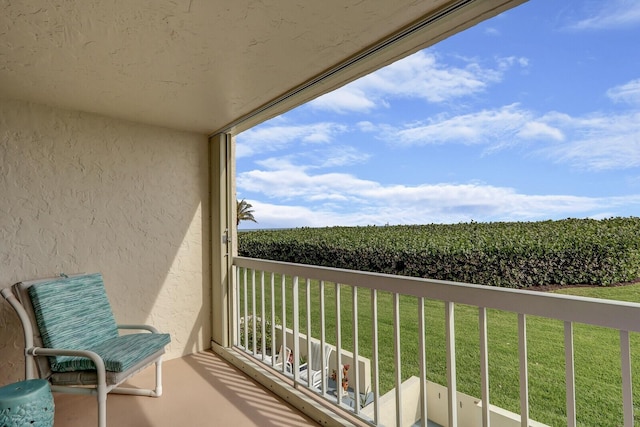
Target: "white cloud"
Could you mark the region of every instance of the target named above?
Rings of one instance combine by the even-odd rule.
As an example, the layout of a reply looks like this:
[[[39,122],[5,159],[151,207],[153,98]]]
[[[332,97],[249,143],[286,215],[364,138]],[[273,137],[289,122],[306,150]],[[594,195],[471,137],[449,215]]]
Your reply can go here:
[[[298,168],[292,163],[293,154],[288,156],[280,157],[272,157],[264,159],[258,160],[254,163],[268,170],[281,170],[294,169]]]
[[[536,121],[532,121],[524,124],[517,134],[518,137],[525,139],[535,139],[546,138],[558,141],[561,141],[565,139],[563,132],[558,128],[550,126],[549,124]]]
[[[243,191],[256,191],[281,201],[279,205],[249,201],[254,205],[256,217],[262,227],[286,227],[342,225],[454,223],[473,221],[513,221],[534,220],[542,218],[574,216],[598,216],[622,206],[640,204],[640,196],[606,198],[582,197],[567,195],[534,195],[520,194],[511,188],[477,184],[426,184],[414,186],[400,185],[383,185],[375,181],[363,180],[348,174],[326,174],[310,175],[302,167],[293,168],[289,165],[282,170],[246,172],[238,176],[238,188]]]
[[[305,166],[295,166],[284,163],[280,169],[262,170],[253,170],[239,174],[236,182],[238,189],[264,194],[271,198],[290,199],[300,197],[309,200],[332,200],[339,199],[344,200],[357,198],[357,194],[363,191],[371,185],[368,181],[360,180],[348,174],[342,173],[330,173],[314,175],[310,175]],[[344,191],[342,184],[348,184],[348,191]]]
[[[613,101],[617,103],[627,103],[633,105],[640,105],[640,79],[636,79],[629,82],[625,84],[617,86],[612,88],[607,91],[607,96]]]
[[[598,113],[580,117],[576,117],[557,112],[551,112],[540,116],[515,104],[494,109],[456,116],[439,115],[425,122],[412,123],[399,127],[382,124],[375,126],[368,122],[365,127],[370,132],[377,130],[379,137],[391,144],[399,146],[417,146],[433,144],[444,144],[485,145],[488,151],[492,151],[534,142],[538,143],[536,152],[557,162],[568,163],[575,167],[594,171],[631,168],[640,166],[640,111],[614,114]]]
[[[331,141],[338,135],[346,131],[347,127],[341,124],[328,122],[322,122],[306,125],[289,125],[259,126],[246,131],[237,136],[236,158],[241,158],[263,153],[276,151],[284,149],[295,143],[326,143]]]
[[[333,111],[339,113],[346,113],[351,111],[368,112],[376,108],[376,102],[368,97],[366,93],[354,84],[352,84],[324,95],[309,103],[312,106],[319,109]]]
[[[257,201],[248,201],[252,204],[254,211],[254,215],[259,223],[241,223],[239,229],[266,228],[292,228],[304,226],[317,227],[336,224],[334,221],[336,217],[335,213],[330,211],[321,211],[304,206],[297,206],[270,204]]]
[[[317,150],[305,150],[301,152],[292,152],[283,156],[255,160],[255,164],[269,170],[278,170],[302,168],[303,170],[324,168],[343,167],[366,162],[370,158],[370,154],[359,151],[356,147],[339,145],[337,146],[325,146]],[[295,161],[301,161],[305,162],[305,166],[294,166]]]
[[[357,127],[360,131],[365,132],[374,132],[378,130],[378,126],[369,121],[361,121],[356,124]]]
[[[366,162],[370,158],[370,154],[362,152],[352,146],[341,145],[337,146],[333,146],[316,151],[305,157],[311,157],[314,167],[323,168],[335,167],[352,165]]]
[[[623,169],[640,167],[640,112],[630,112],[632,113],[614,115],[594,114],[583,117],[572,117],[565,114],[549,114],[541,119],[562,129],[566,136],[564,144],[555,144],[540,151],[558,162],[566,162],[577,168],[596,171]]]
[[[568,26],[568,29],[575,30],[590,30],[619,29],[640,24],[640,3],[636,0],[610,0],[608,1],[596,2],[597,6],[594,10],[588,12],[589,16],[572,23]]]
[[[482,111],[465,115],[451,116],[445,114],[439,115],[425,122],[413,123],[400,128],[385,126],[379,127],[383,132],[383,138],[390,142],[401,145],[421,145],[451,143],[461,143],[466,145],[477,144],[490,144],[495,147],[511,144],[515,136],[533,117],[532,113],[521,108],[516,103],[496,109]]]
[[[511,56],[509,57],[505,57],[497,58],[496,61],[500,69],[505,70],[509,69],[516,65],[517,65],[523,68],[527,68],[529,66],[529,62],[528,58],[522,57]]]
[[[342,113],[349,112],[367,112],[379,107],[389,107],[391,98],[420,98],[433,103],[438,103],[482,92],[490,85],[502,80],[504,72],[516,65],[523,67],[529,66],[526,58],[512,57],[496,59],[496,68],[489,68],[469,59],[458,59],[464,62],[461,67],[443,63],[437,54],[431,51],[421,51],[414,54],[319,98],[308,104],[314,108]]]

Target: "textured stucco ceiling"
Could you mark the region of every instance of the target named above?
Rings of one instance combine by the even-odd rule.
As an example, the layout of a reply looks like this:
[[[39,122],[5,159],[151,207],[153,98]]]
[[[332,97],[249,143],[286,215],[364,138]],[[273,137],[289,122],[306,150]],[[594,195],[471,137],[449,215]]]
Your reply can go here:
[[[0,97],[30,101],[76,110],[93,112],[134,121],[205,133],[216,131],[371,46],[450,2],[445,0],[327,0],[319,1],[297,0],[34,0],[12,1],[0,1]],[[427,40],[415,40],[408,46],[398,47],[398,53],[371,62],[357,73],[362,74],[378,67],[392,57],[400,57],[431,43]],[[477,0],[483,4],[492,4],[486,18],[523,0]],[[450,22],[447,27],[455,33],[460,23]]]

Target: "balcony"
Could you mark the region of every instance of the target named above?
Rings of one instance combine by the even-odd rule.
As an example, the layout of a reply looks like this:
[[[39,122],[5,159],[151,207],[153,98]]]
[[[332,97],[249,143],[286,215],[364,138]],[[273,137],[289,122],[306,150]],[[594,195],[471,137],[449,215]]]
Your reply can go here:
[[[118,320],[152,323],[175,339],[167,355],[164,398],[152,399],[110,396],[109,415],[113,425],[185,425],[188,417],[203,416],[193,424],[209,424],[212,418],[225,424],[296,424],[298,416],[270,395],[206,352],[210,338],[224,347],[233,334],[236,350],[250,357],[258,352],[239,338],[239,321],[256,313],[254,304],[249,312],[246,288],[238,281],[230,288],[227,273],[234,246],[234,136],[242,131],[405,56],[523,2],[518,0],[399,2],[309,2],[229,2],[222,20],[219,2],[153,2],[141,14],[139,2],[126,2],[114,7],[107,2],[78,2],[72,12],[64,1],[12,2],[0,19],[7,32],[6,66],[1,71],[0,116],[4,132],[1,183],[3,202],[0,229],[3,237],[1,281],[3,287],[20,280],[65,272],[102,271],[109,277],[109,287]],[[448,381],[445,396],[456,397],[454,308],[463,303],[476,307],[483,325],[487,309],[507,310],[519,316],[522,354],[520,377],[526,379],[526,315],[540,315],[566,322],[567,360],[572,361],[572,324],[584,322],[620,330],[625,426],[634,423],[628,334],[639,326],[638,306],[538,296],[427,281],[238,259],[235,265],[241,272],[313,279],[355,295],[386,293],[396,298],[427,298],[446,304]],[[311,337],[335,343],[336,366],[351,358],[369,360],[369,368],[362,371],[362,382],[352,376],[351,393],[372,392],[373,412],[350,410],[343,396],[328,397],[332,390],[307,388],[299,376],[300,360],[294,361],[290,376],[285,372],[280,396],[290,401],[300,390],[318,398],[335,410],[380,424],[385,413],[405,425],[410,415],[382,409],[387,401],[399,406],[409,401],[409,393],[387,394],[377,383],[390,374],[392,391],[405,382],[399,350],[389,362],[376,349],[369,355],[352,343],[343,347],[335,329]],[[6,305],[0,307],[0,385],[22,379],[22,343],[17,319]],[[58,425],[93,425],[95,404],[82,396],[58,396]],[[442,408],[451,425],[464,424],[453,403],[438,402],[423,395],[412,404],[432,418]],[[292,326],[290,336],[304,336],[307,320],[295,303],[284,307]],[[473,400],[482,399],[484,425],[490,414],[486,360],[479,367],[484,392]],[[574,371],[568,362],[567,410],[571,426],[575,409]],[[248,365],[232,351],[214,346],[222,355],[249,370]],[[521,388],[522,412],[527,419],[527,392],[525,380]],[[392,341],[400,342],[402,325],[395,321]],[[252,377],[268,383],[264,368],[252,371]],[[296,355],[302,355],[303,340],[291,340]],[[366,332],[356,328],[351,331],[357,342]],[[419,379],[418,390],[432,386]],[[227,301],[227,292],[235,293],[232,305]],[[228,412],[242,418],[222,419]],[[283,58],[295,60],[283,68]],[[236,327],[229,333],[228,320]]]
[[[277,262],[237,257],[234,261],[237,283],[233,291],[234,347],[255,361],[277,371],[287,379],[285,387],[291,390],[302,390],[340,413],[370,425],[403,426],[426,425],[426,418],[438,425],[489,426],[545,425],[531,419],[530,368],[536,364],[529,357],[527,326],[531,318],[542,318],[557,323],[564,360],[562,381],[566,400],[558,412],[569,427],[580,423],[579,402],[591,391],[576,387],[579,377],[576,373],[574,343],[574,327],[589,325],[610,329],[615,342],[619,347],[619,360],[612,360],[611,369],[619,370],[620,384],[614,386],[621,397],[619,404],[619,424],[634,426],[634,409],[632,388],[631,333],[640,331],[640,304],[489,287]],[[458,386],[455,313],[474,313],[479,351],[477,379],[480,384],[478,396],[459,393]],[[516,375],[512,380],[517,407],[511,411],[492,405],[490,389],[489,343],[508,341],[517,348]],[[425,331],[434,326],[425,323],[426,301],[435,301],[444,306],[442,322],[445,335],[442,364],[446,367],[445,379],[440,385],[427,380],[426,372],[433,367],[426,363]],[[331,345],[335,354],[319,386],[309,386],[301,373],[309,354],[310,340]],[[513,313],[514,337],[497,337],[488,333],[488,322],[496,311]],[[348,395],[337,392],[335,384],[340,382],[340,365],[358,366],[349,371]],[[408,320],[417,326],[417,333],[409,336],[405,330],[408,321],[400,302],[414,304],[416,316]],[[288,366],[275,362],[271,354],[286,346],[291,349],[293,355]],[[403,351],[409,341],[417,344],[414,354]],[[383,326],[381,310],[390,310],[391,315],[386,314]],[[335,370],[335,383],[329,376]],[[459,358],[469,358],[468,354],[459,354]]]
[[[183,417],[215,407],[216,388],[206,384],[204,394],[190,393],[180,377],[170,380],[175,364],[194,362],[184,354],[200,354],[214,343],[228,347],[229,265],[234,250],[235,136],[240,132],[462,30],[520,4],[524,0],[360,2],[225,2],[180,2],[161,0],[152,3],[126,2],[115,7],[107,2],[76,4],[71,11],[68,2],[35,0],[11,3],[0,17],[7,41],[2,52],[8,66],[0,69],[0,118],[3,132],[0,183],[3,198],[0,232],[2,236],[0,286],[4,287],[21,280],[78,272],[104,272],[116,317],[120,322],[150,323],[173,336],[167,355],[166,395],[160,400],[110,396],[110,419],[138,425],[184,425]],[[23,379],[23,343],[18,319],[6,303],[0,309],[0,386]],[[77,396],[58,397],[59,425],[94,425],[81,418],[96,407]],[[255,423],[265,418],[258,410],[245,414]],[[284,412],[279,409],[277,424],[281,424]]]
[[[124,426],[205,425],[213,419],[225,425],[317,425],[315,420],[324,425],[449,426],[545,426],[531,418],[530,366],[537,363],[529,359],[527,326],[531,317],[544,318],[559,323],[563,332],[565,406],[566,414],[561,425],[580,425],[580,406],[576,404],[588,390],[576,387],[578,375],[575,368],[574,329],[584,324],[609,329],[616,338],[620,358],[610,366],[621,379],[620,384],[611,386],[620,392],[620,425],[634,426],[633,382],[631,360],[638,343],[633,333],[640,331],[640,304],[514,290],[236,257],[232,290],[232,348],[212,344],[214,349],[167,361],[164,365],[165,394],[160,399],[109,395],[108,418],[110,424]],[[489,342],[513,339],[488,333],[489,320],[498,311],[511,312],[515,323],[518,373],[514,381],[519,408],[511,411],[492,405]],[[456,343],[464,334],[458,334],[456,315],[474,310],[479,344],[478,377],[481,383],[480,394],[470,395],[460,393]],[[446,340],[442,350],[447,378],[440,384],[428,380],[426,330],[436,326],[425,322],[430,300],[443,306]],[[97,414],[95,399],[89,396],[58,394],[56,398],[56,425],[74,427],[94,424]],[[313,341],[331,349],[327,371],[321,370],[321,382],[310,385],[302,373],[309,366]],[[415,307],[416,334],[407,334],[406,301]],[[153,381],[153,373],[149,369],[130,381],[133,386],[148,387]],[[351,365],[346,392],[340,392],[341,372],[337,366]],[[290,347],[293,357],[277,360],[273,352]],[[417,350],[409,358],[405,350],[407,341],[417,343]],[[418,362],[413,368],[407,358]]]

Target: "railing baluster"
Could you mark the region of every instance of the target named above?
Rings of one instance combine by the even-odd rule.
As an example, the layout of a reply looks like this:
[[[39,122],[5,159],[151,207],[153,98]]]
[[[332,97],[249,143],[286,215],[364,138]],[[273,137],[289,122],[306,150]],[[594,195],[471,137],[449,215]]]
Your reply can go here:
[[[243,288],[244,292],[243,296],[244,300],[244,307],[243,320],[245,336],[244,339],[244,346],[245,351],[249,351],[249,332],[248,309],[248,297],[247,284],[248,278],[247,280],[248,271],[249,270],[245,269],[243,277]]]
[[[341,340],[341,309],[340,284],[336,282],[335,285],[335,298],[336,320],[335,330],[336,342],[337,361],[336,378],[336,385],[335,383],[337,400],[338,405],[340,405],[342,401],[341,383],[342,381],[342,359],[341,355],[342,351]]]
[[[401,364],[400,319],[399,296],[398,293],[393,293],[393,315],[394,351],[395,373],[395,379],[396,411],[396,427],[403,427],[402,418],[402,390],[401,386],[402,380]]]
[[[418,297],[418,316],[419,350],[420,389],[420,409],[421,419],[420,417],[421,427],[426,427],[427,425],[428,414],[427,409],[427,390],[426,367],[426,355],[425,351],[426,347],[425,338],[425,318],[424,303],[425,301],[423,297]]]
[[[261,352],[262,360],[264,360],[266,349],[266,326],[265,303],[265,274],[263,270],[261,270],[260,281],[260,287],[261,311],[260,316],[261,322]]]
[[[236,328],[233,334],[235,341],[235,345],[241,346],[241,335],[240,320],[241,316],[240,311],[240,279],[239,281],[241,269],[242,268],[238,267],[235,270],[236,277],[235,278],[235,290],[236,288],[235,296],[236,304],[234,310],[236,321]]]
[[[300,353],[299,330],[299,280],[298,276],[294,276],[293,279],[292,298],[293,312],[293,334],[292,338],[293,342],[293,370],[294,384],[298,385],[299,379],[299,361]]]
[[[377,297],[377,290],[372,288],[371,293],[372,328],[372,372],[373,376],[372,383],[372,387],[374,410],[374,423],[378,424],[380,419],[379,408],[379,358],[378,354],[379,350],[378,335],[378,320]]]
[[[270,278],[271,300],[271,366],[275,368],[277,348],[276,327],[276,319],[275,312],[276,314],[275,305],[275,274],[273,271]]]
[[[528,365],[526,323],[526,316],[522,313],[518,314],[519,346],[520,381],[521,427],[528,427],[529,417],[528,381]]]
[[[359,355],[358,336],[358,309],[357,286],[352,286],[352,308],[353,342],[353,357],[352,368],[355,376],[353,376],[355,383],[353,388],[354,392],[354,410],[355,414],[360,414],[360,393],[359,380],[360,382],[358,359]]]
[[[306,335],[306,339],[307,369],[310,369],[311,365],[310,363],[311,351],[311,296],[310,279],[306,279],[306,328],[307,330]],[[308,377],[307,384],[308,389],[312,389],[311,379]],[[321,360],[324,360],[324,351],[321,354]],[[309,374],[310,370],[306,372]]]
[[[628,331],[620,330],[620,343],[621,367],[623,400],[624,426],[627,427],[633,427],[634,423],[634,410],[632,388],[632,374],[631,365],[630,342],[629,333]]]
[[[256,290],[255,269],[251,269],[251,286],[252,292],[251,297],[252,303],[251,307],[252,331],[252,344],[251,349],[254,356],[257,352],[257,334],[256,303]]]
[[[287,342],[286,325],[286,278],[285,274],[281,274],[281,313],[282,317],[281,334],[281,344],[282,342],[281,350],[281,369],[283,373],[286,373],[287,357],[287,352],[286,350],[288,346]]]
[[[572,322],[566,321],[564,323],[564,335],[565,357],[565,371],[566,393],[567,425],[567,427],[576,427],[576,410],[575,377],[574,349],[573,330],[573,326]]]
[[[320,280],[319,285],[320,309],[320,333],[321,349],[322,361],[325,357],[325,350],[324,348],[326,340],[325,305],[325,286],[324,281]],[[324,397],[327,393],[327,383],[328,381],[327,374],[323,368],[321,373],[322,383],[321,388],[322,394]]]
[[[449,427],[457,427],[457,393],[456,364],[455,341],[454,302],[445,302],[445,319],[447,356],[447,372],[448,394],[448,407]]]
[[[479,307],[480,359],[481,388],[482,408],[482,419],[483,427],[490,427],[490,410],[489,387],[488,349],[487,318],[487,311],[485,307]]]

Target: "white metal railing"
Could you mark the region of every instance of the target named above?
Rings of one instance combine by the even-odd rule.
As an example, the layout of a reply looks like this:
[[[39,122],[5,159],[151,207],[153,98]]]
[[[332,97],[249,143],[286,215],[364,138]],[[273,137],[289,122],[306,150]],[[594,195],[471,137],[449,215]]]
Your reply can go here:
[[[487,308],[518,313],[518,333],[520,396],[519,424],[524,427],[536,422],[529,420],[527,344],[527,315],[564,321],[564,331],[567,426],[576,426],[576,399],[573,342],[573,325],[578,323],[605,327],[620,331],[620,345],[624,427],[633,427],[634,419],[629,332],[640,332],[640,304],[521,290],[517,290],[314,266],[239,257],[234,257],[236,277],[234,313],[235,328],[234,345],[292,377],[294,387],[304,386],[318,395],[373,425],[381,424],[379,375],[381,371],[378,333],[378,291],[391,293],[393,304],[393,347],[394,367],[384,366],[395,371],[395,426],[411,425],[413,421],[403,420],[403,403],[400,340],[400,296],[416,297],[418,312],[418,355],[420,378],[420,394],[418,405],[422,425],[427,425],[427,387],[425,360],[425,299],[443,301],[445,308],[447,399],[447,419],[443,424],[454,427],[459,424],[457,402],[455,335],[454,316],[456,303],[477,307],[480,345],[481,414],[482,426],[490,426],[490,414],[487,321]],[[322,387],[316,389],[300,379],[300,353],[310,355],[312,338],[319,340],[324,351],[328,333],[324,315],[320,315],[319,337],[311,337],[311,295],[312,280],[318,284],[320,313],[326,313],[325,288],[332,285],[335,293],[335,327],[332,333],[335,340],[336,367],[340,367],[345,356],[354,364],[353,397],[349,403],[337,390],[342,374],[341,369],[336,369],[335,394],[327,388],[328,373],[322,370]],[[358,401],[364,393],[359,365],[358,295],[363,291],[369,292],[371,300],[371,325],[372,347],[370,365],[371,378],[369,398],[372,408],[364,415]],[[341,296],[345,285],[351,288],[352,355],[342,348]],[[290,341],[294,357],[287,369],[287,363],[277,364],[275,355],[267,352],[265,342],[270,337],[273,343],[280,342],[284,349]],[[299,293],[301,285],[306,296],[304,303],[306,317],[301,322]],[[293,314],[291,331],[287,332],[287,311]],[[256,338],[250,340],[249,331],[255,338],[260,324],[260,349]],[[265,298],[270,300],[271,308],[265,312]],[[259,311],[255,296],[260,296]],[[268,312],[271,318],[259,319]],[[300,334],[301,323],[307,332]]]

